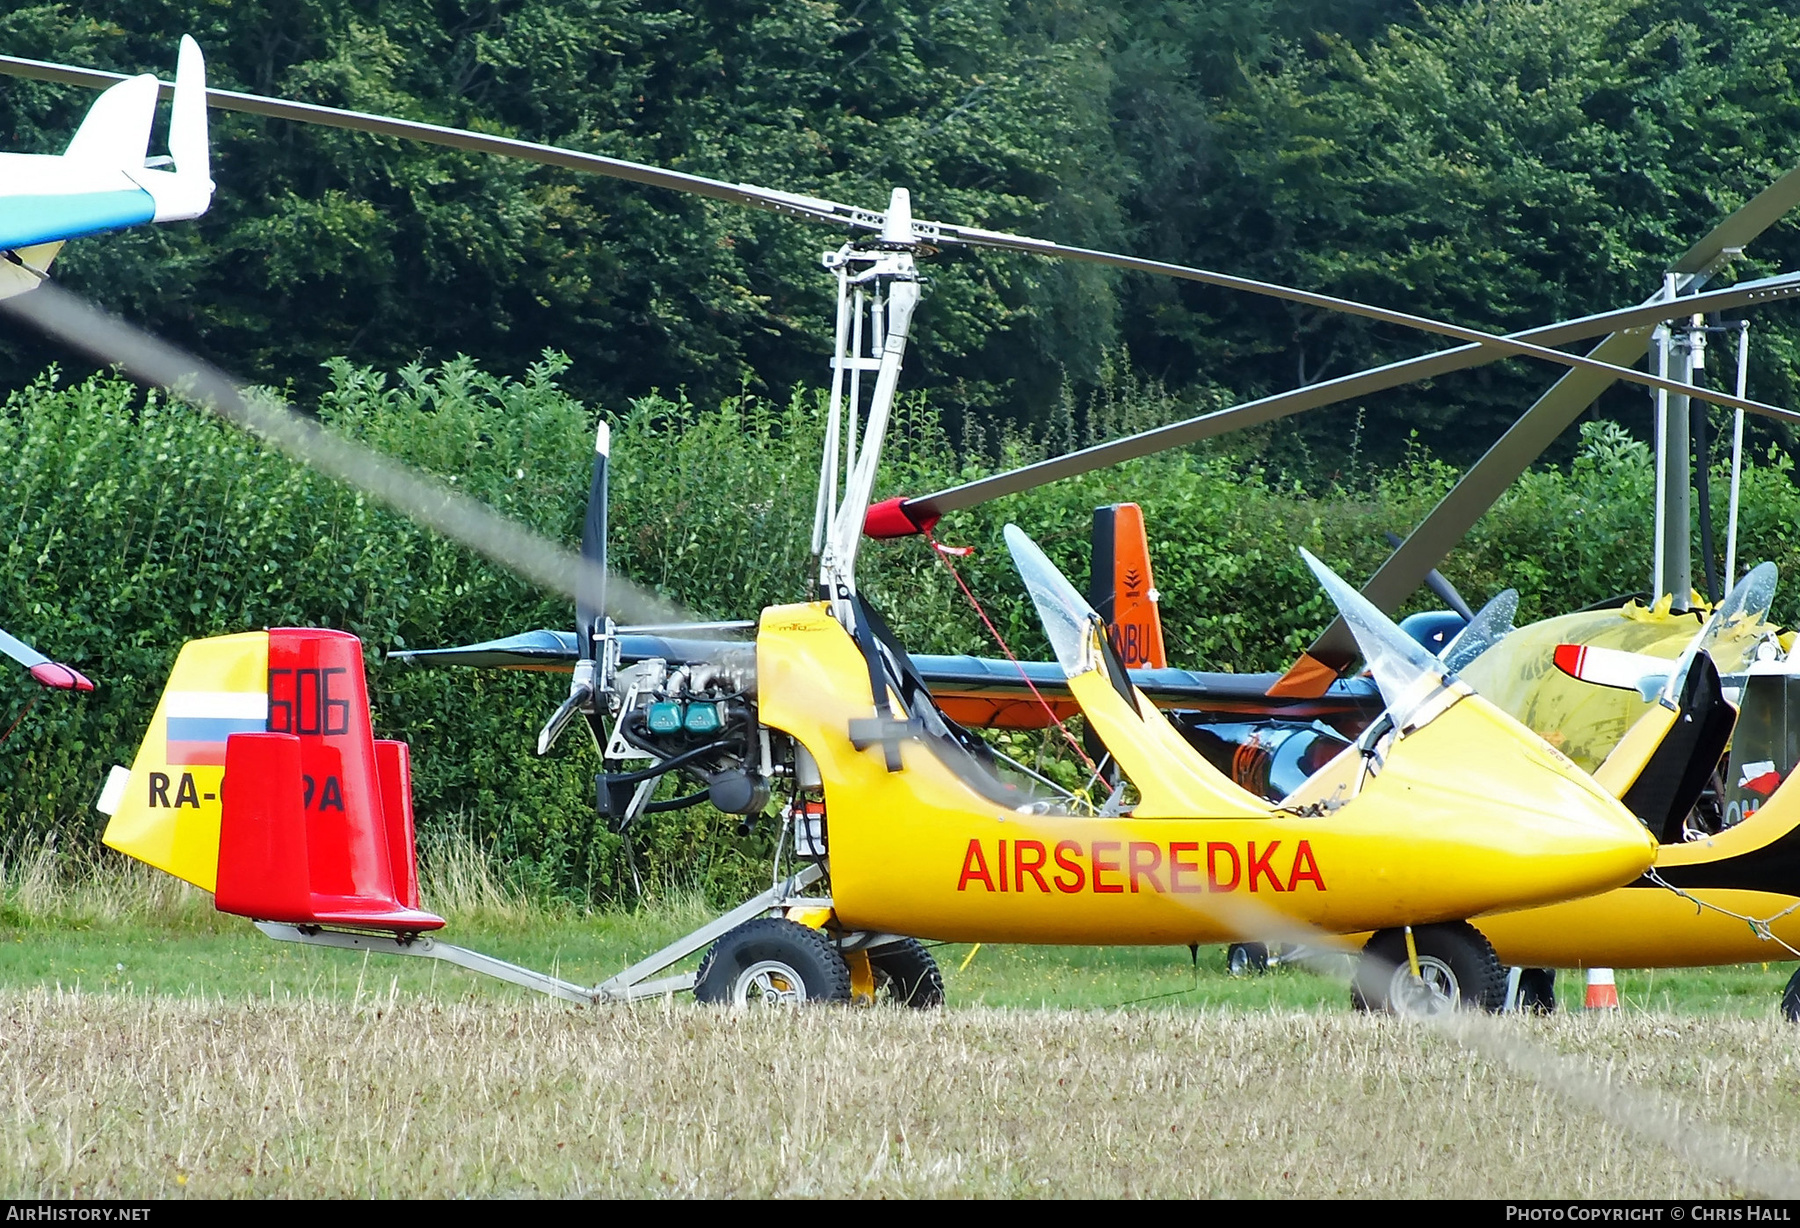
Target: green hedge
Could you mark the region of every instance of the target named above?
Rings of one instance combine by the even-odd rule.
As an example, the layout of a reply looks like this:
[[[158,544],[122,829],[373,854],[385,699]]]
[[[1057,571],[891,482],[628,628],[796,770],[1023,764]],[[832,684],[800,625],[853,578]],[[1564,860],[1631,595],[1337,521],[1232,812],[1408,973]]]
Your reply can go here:
[[[65,845],[92,848],[101,824],[91,805],[110,762],[129,761],[177,649],[189,638],[270,625],[327,625],[357,633],[369,648],[377,728],[414,744],[419,815],[426,834],[469,833],[537,893],[600,902],[632,898],[627,852],[591,811],[592,753],[571,737],[547,760],[530,754],[536,729],[563,693],[560,676],[407,669],[378,662],[388,649],[461,643],[571,621],[568,606],[190,408],[105,376],[66,386],[52,373],[8,400],[0,417],[0,522],[9,530],[0,572],[0,625],[90,673],[101,685],[92,697],[42,699],[0,750],[0,842],[56,832]],[[938,536],[977,548],[959,567],[1018,653],[1046,651],[1001,546],[1001,525],[1017,520],[1082,584],[1092,507],[1131,498],[1145,505],[1175,663],[1209,669],[1279,669],[1322,626],[1329,610],[1293,548],[1304,544],[1358,581],[1384,556],[1381,532],[1415,524],[1455,476],[1416,450],[1402,467],[1320,495],[1272,486],[1230,442],[1129,464],[949,518]],[[638,401],[614,419],[613,559],[623,571],[705,617],[739,616],[804,595],[822,410],[810,394],[783,406],[747,398],[705,408],[656,396]],[[594,412],[557,388],[563,361],[549,356],[519,382],[493,377],[466,360],[386,375],[338,362],[316,411],[329,427],[428,470],[543,533],[571,544],[578,539]],[[1651,472],[1647,450],[1614,426],[1590,424],[1573,468],[1531,473],[1484,519],[1444,569],[1473,602],[1508,584],[1521,589],[1523,617],[1543,616],[1641,585],[1648,570]],[[995,649],[934,552],[915,539],[867,546],[866,586],[915,649],[993,654]],[[636,837],[635,864],[649,882],[687,881],[724,898],[762,872],[766,835],[736,836],[735,821],[703,808],[653,819]],[[917,494],[1044,450],[1016,437],[952,447],[929,404],[903,404],[885,459],[884,489]],[[1742,557],[1794,567],[1800,506],[1785,458],[1770,454],[1748,473]],[[1175,411],[1154,390],[1124,385],[1051,427],[1059,445],[1139,427]],[[0,718],[12,723],[36,692],[19,671],[0,672]]]

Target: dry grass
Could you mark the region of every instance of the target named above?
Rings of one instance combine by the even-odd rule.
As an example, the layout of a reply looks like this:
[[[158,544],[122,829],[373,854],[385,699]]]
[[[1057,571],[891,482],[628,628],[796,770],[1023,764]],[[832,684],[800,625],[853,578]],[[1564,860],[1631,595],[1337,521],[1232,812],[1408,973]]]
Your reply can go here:
[[[0,847],[0,923],[62,926],[127,923],[185,929],[236,928],[239,920],[217,915],[210,894],[142,863],[104,849],[91,854],[74,854],[59,848],[53,836],[40,841]],[[454,831],[429,835],[420,841],[419,864],[423,904],[443,915],[503,927],[539,923],[554,909],[533,899],[503,873],[492,855],[464,833]]]
[[[104,850],[92,857],[76,856],[59,849],[53,835],[39,842],[6,845],[0,852],[0,914],[8,924],[90,925],[96,923],[134,923],[186,928],[211,928],[226,922],[217,919],[210,894],[144,864]]]
[[[464,831],[455,830],[425,833],[418,841],[417,852],[422,906],[443,916],[463,918],[480,917],[495,921],[517,923],[543,919],[545,906],[530,899],[517,883],[504,876],[491,853]]]
[[[0,1194],[7,1196],[669,1194],[724,1196],[879,1195],[1710,1197],[1735,1191],[1650,1144],[1418,1027],[1346,1015],[840,1010],[738,1015],[681,1004],[580,1012],[548,1004],[445,1003],[380,993],[351,1006],[306,1000],[249,1002],[32,992],[0,993]],[[1800,1065],[1790,1030],[1775,1022],[1646,1018],[1503,1023],[1626,1081],[1684,1102],[1690,1115],[1749,1137],[1756,1155],[1793,1156],[1800,1141]]]

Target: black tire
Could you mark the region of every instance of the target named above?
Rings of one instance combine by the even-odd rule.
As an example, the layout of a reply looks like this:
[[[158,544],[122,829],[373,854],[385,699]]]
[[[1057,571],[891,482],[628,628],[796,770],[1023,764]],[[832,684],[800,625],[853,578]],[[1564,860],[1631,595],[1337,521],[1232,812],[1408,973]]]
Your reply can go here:
[[[1230,975],[1239,976],[1251,973],[1262,974],[1267,972],[1269,965],[1269,949],[1265,943],[1238,943],[1230,945],[1227,952],[1227,970]]]
[[[1780,1004],[1781,1015],[1789,1022],[1800,1023],[1800,969],[1797,969],[1787,983]]]
[[[884,990],[888,1000],[894,1004],[919,1009],[930,1009],[942,1006],[945,998],[942,976],[934,958],[916,939],[906,938],[868,950],[868,955],[879,993]]]
[[[717,940],[700,966],[694,992],[698,1001],[726,1005],[794,1005],[813,1002],[848,1002],[851,998],[850,971],[833,942],[819,931],[782,918],[759,918],[740,925]]]
[[[1403,929],[1380,930],[1365,946],[1353,980],[1352,1003],[1356,1010],[1412,1015],[1431,1014],[1447,1008],[1476,1009],[1494,1013],[1505,1005],[1506,975],[1489,941],[1469,924],[1458,922],[1413,927],[1413,936],[1426,986],[1418,987],[1411,977]]]
[[[1514,1007],[1518,1012],[1542,1015],[1550,1015],[1556,1013],[1555,984],[1556,969],[1548,968],[1522,968]]]

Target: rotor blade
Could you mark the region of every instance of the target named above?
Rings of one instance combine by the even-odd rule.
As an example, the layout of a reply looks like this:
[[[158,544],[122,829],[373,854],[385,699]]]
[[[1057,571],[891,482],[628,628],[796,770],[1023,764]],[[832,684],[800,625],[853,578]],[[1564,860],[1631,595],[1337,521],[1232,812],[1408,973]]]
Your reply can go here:
[[[319,471],[368,493],[424,526],[454,540],[520,576],[573,598],[586,565],[579,557],[473,500],[361,445],[331,434],[272,398],[251,393],[221,371],[104,312],[53,283],[45,282],[29,293],[0,301],[0,310],[101,362],[119,366],[137,382],[160,387],[254,434]],[[608,585],[616,608],[636,622],[682,618],[680,611],[623,578],[614,576]]]
[[[1363,591],[1380,607],[1392,610],[1418,587],[1426,570],[1434,568],[1496,500],[1612,382],[1591,371],[1570,371],[1545,393],[1458,482],[1398,549],[1382,564]],[[1800,167],[1795,167],[1757,195],[1671,265],[1671,271],[1690,274],[1696,283],[1709,276],[1722,260],[1745,247],[1800,204]],[[1354,645],[1341,620],[1334,620],[1289,672],[1302,691],[1314,689],[1326,674],[1339,672],[1354,660]],[[1646,336],[1615,333],[1589,353],[1612,362],[1635,362],[1649,346]],[[1695,302],[1704,295],[1693,295],[1676,302]]]
[[[1425,579],[1425,585],[1452,611],[1463,619],[1465,632],[1475,619],[1475,614],[1453,584],[1436,569],[1431,569]],[[1402,539],[1396,534],[1387,531],[1384,536],[1391,549],[1401,545]]]
[[[1566,374],[1510,427],[1375,572],[1362,591],[1383,610],[1397,609],[1474,524],[1541,454],[1613,381],[1600,371],[1582,370]],[[1333,621],[1303,656],[1336,674],[1355,660],[1355,645],[1341,619]],[[1615,333],[1590,353],[1614,361],[1634,361],[1647,350],[1648,337],[1641,333]]]
[[[207,89],[207,103],[214,108],[407,139],[468,151],[507,157],[676,190],[735,204],[864,229],[880,230],[884,215],[814,197],[718,180],[616,158],[468,130],[226,90]],[[126,77],[122,74],[9,56],[0,56],[0,74],[103,90]],[[173,85],[162,81],[162,97],[172,97]]]
[[[1509,356],[1491,346],[1468,344],[1342,376],[1091,447],[903,502],[902,509],[915,522],[1168,449],[1412,382],[1497,361]],[[1554,345],[1654,324],[1671,317],[1668,303],[1657,301],[1530,329],[1511,336]],[[1800,273],[1787,273],[1681,299],[1681,314],[1720,310],[1800,296]]]
[[[1670,272],[1706,279],[1723,262],[1740,252],[1790,211],[1800,200],[1800,166],[1792,169],[1723,221],[1704,238],[1670,266]]]
[[[624,160],[443,126],[229,91],[208,90],[208,104],[228,109],[411,139],[467,150],[513,157],[683,191],[733,203],[869,230],[883,230],[887,215],[810,196],[711,179]],[[1507,352],[1572,367],[1605,367],[1592,358],[1573,355],[1527,341],[1326,294],[1203,269],[956,224],[910,220],[906,228],[923,242],[956,243],[1079,261],[1197,282],[1305,305],[1465,341],[1500,347]],[[0,72],[98,89],[124,78],[120,74],[0,55]],[[1787,411],[1645,373],[1612,367],[1612,376],[1734,408],[1780,417]]]
[[[958,226],[937,224],[943,238],[980,246],[1045,255],[1171,277],[1288,301],[1501,349],[1513,356],[1530,357],[1569,367],[1606,370],[1614,380],[1623,380],[1777,418],[1800,421],[1800,414],[1774,406],[1740,401],[1737,397],[1599,361],[1591,356],[1572,355],[1525,339],[1516,334],[1505,336],[1344,298],[1215,271]]]
[[[28,670],[47,663],[50,659],[3,630],[0,630],[0,651]]]
[[[49,658],[5,631],[0,629],[0,651],[24,667],[34,680],[48,689],[91,692],[95,685],[84,675],[73,668]]]

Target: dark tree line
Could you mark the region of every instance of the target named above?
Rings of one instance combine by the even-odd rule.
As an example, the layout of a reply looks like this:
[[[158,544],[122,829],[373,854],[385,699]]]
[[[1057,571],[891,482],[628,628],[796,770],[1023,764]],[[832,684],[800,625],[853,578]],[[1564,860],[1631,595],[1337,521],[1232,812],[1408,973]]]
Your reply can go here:
[[[891,184],[909,186],[919,213],[1216,267],[1494,328],[1517,328],[1644,298],[1664,263],[1800,157],[1800,17],[1792,5],[1723,0],[1484,0],[1421,6],[1400,0],[786,0],[670,4],[626,0],[98,0],[13,7],[0,17],[0,46],[10,53],[168,74],[179,33],[197,36],[219,85],[499,132],[880,207]],[[217,204],[206,219],[72,244],[60,269],[67,282],[255,380],[314,392],[332,356],[383,366],[468,352],[499,372],[521,373],[548,347],[571,354],[570,388],[614,406],[649,389],[685,387],[702,404],[743,388],[775,394],[822,379],[831,289],[816,260],[838,237],[819,228],[622,184],[350,134],[215,112]],[[1257,395],[1420,350],[1421,338],[1261,300],[1011,256],[960,253],[935,260],[912,376],[948,412],[1044,423],[1062,390],[1091,387],[1119,352],[1189,406]],[[1543,367],[1510,363],[1349,408],[1270,437],[1271,455],[1306,472],[1329,468],[1351,446],[1392,455],[1412,431],[1454,460],[1474,453],[1547,382]],[[0,80],[0,148],[57,151],[92,96],[78,90]],[[1792,401],[1796,333],[1784,313],[1766,311],[1753,394]],[[0,339],[0,382],[19,387],[58,354],[14,335]],[[1796,231],[1785,225],[1756,247],[1739,275],[1793,263]],[[1642,397],[1616,392],[1610,411],[1642,418]]]

